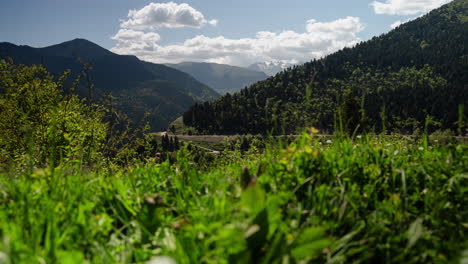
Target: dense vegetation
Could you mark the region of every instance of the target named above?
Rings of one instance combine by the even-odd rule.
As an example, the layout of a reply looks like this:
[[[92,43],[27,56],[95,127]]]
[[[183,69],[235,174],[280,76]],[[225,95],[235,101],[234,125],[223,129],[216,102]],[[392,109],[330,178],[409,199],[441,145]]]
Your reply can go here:
[[[123,56],[115,54],[95,44],[83,39],[75,40],[44,48],[33,48],[26,46],[18,46],[8,43],[0,43],[0,59],[11,58],[17,63],[28,65],[41,64],[49,71],[60,76],[64,71],[70,70],[69,82],[63,86],[66,91],[73,86],[72,80],[82,76],[80,83],[73,92],[77,94],[82,98],[103,98],[112,93],[114,107],[127,115],[133,123],[139,124],[147,112],[151,130],[165,130],[169,123],[178,117],[194,103],[213,99],[219,96],[216,92],[187,74],[167,66],[141,61],[133,56]]]
[[[106,125],[102,122],[104,117],[104,108],[85,101],[72,94],[63,95],[61,87],[68,74],[63,76],[56,82],[53,77],[41,66],[35,66],[27,67],[19,66],[0,60],[0,167],[10,165],[18,167],[28,164],[42,166],[49,164],[55,164],[60,160],[78,160],[85,164],[90,164],[101,158],[99,152],[107,132]]]
[[[451,138],[411,138],[375,136],[356,136],[354,140],[339,136],[323,138],[316,136],[317,130],[312,128],[298,138],[278,138],[242,137],[226,142],[226,149],[217,155],[203,153],[195,146],[164,135],[159,143],[145,128],[136,132],[118,124],[114,111],[109,106],[63,93],[61,88],[68,75],[63,76],[57,81],[41,66],[24,67],[0,60],[0,163],[0,263],[158,263],[175,260],[179,263],[461,263],[467,262],[468,200],[468,149],[466,145],[441,141]]]
[[[467,14],[468,2],[463,0],[456,0],[420,18],[402,25],[388,33],[359,44],[352,48],[347,48],[321,59],[288,69],[266,80],[255,84],[233,95],[226,95],[214,102],[197,104],[184,114],[184,123],[195,128],[202,133],[214,134],[249,133],[255,134],[272,132],[276,134],[295,133],[311,125],[325,132],[335,131],[340,128],[361,133],[366,131],[407,133],[419,129],[428,128],[428,123],[432,124],[432,129],[440,128],[451,129],[461,134],[466,133],[462,124],[468,110],[465,105],[468,100],[468,18]]]
[[[467,262],[468,202],[468,152],[466,145],[441,146],[398,139],[387,140],[377,137],[364,137],[355,141],[337,139],[332,142],[313,137],[313,130],[285,148],[270,147],[267,154],[260,155],[254,150],[247,152],[241,157],[238,152],[226,152],[213,163],[209,170],[203,171],[193,165],[186,149],[178,153],[177,163],[171,165],[168,161],[160,164],[138,162],[125,169],[110,171],[103,168],[89,172],[70,163],[57,167],[38,168],[30,167],[22,173],[6,172],[0,174],[0,260],[6,263],[142,263],[157,255],[153,263],[171,258],[180,263],[463,263]]]
[[[166,160],[171,153],[179,149],[180,145],[177,137],[164,137],[159,141],[151,134],[148,121],[144,127],[134,128],[124,114],[115,109],[111,97],[104,100],[91,100],[87,98],[81,99],[78,95],[71,93],[66,93],[64,86],[69,78],[69,71],[57,79],[40,66],[30,66],[17,65],[0,59],[0,169],[24,170],[28,166],[42,167],[49,166],[57,166],[63,163],[75,163],[88,167],[127,165],[136,159],[143,159],[149,157],[155,157],[156,152],[160,161]],[[75,80],[72,90],[81,80]]]
[[[185,120],[205,132],[234,130],[288,133],[304,127],[299,136],[237,135],[216,144],[224,149],[217,151],[167,135],[186,128],[176,121],[166,135],[151,133],[151,116],[143,115],[143,126],[135,128],[117,107],[119,100],[111,96],[93,96],[94,87],[87,66],[78,76],[69,72],[55,77],[42,66],[26,66],[0,59],[0,264],[35,263],[69,264],[80,263],[145,263],[149,264],[220,263],[275,263],[282,264],[329,263],[441,263],[468,264],[468,147],[464,138],[447,137],[451,132],[439,130],[428,137],[433,128],[450,128],[460,134],[464,134],[466,71],[465,61],[455,60],[467,48],[457,46],[467,35],[454,35],[453,50],[446,58],[425,53],[425,49],[435,45],[440,49],[443,42],[425,43],[422,57],[416,55],[412,63],[390,57],[395,64],[372,65],[371,60],[386,62],[377,49],[370,53],[371,43],[391,45],[385,36],[328,57],[287,71],[233,95],[228,95],[215,102],[195,106]],[[456,1],[417,21],[401,27],[417,27],[423,22],[438,28],[439,18],[448,25],[450,34],[467,31],[458,25],[467,21],[457,10],[466,6],[466,1]],[[85,54],[100,54],[101,48],[79,41],[50,50],[57,58],[74,50],[74,45],[86,45]],[[365,49],[367,63],[337,60]],[[386,135],[388,131],[413,132],[420,128],[421,132],[412,136]],[[331,136],[319,136],[313,125],[335,133]],[[215,122],[201,123],[200,115]],[[389,34],[394,37],[404,31],[396,30]],[[295,84],[301,84],[304,90],[301,94]],[[431,59],[439,58],[439,63],[430,64]],[[277,83],[271,90],[262,89]],[[261,114],[254,112],[264,105]]]
[[[259,81],[267,79],[268,77],[265,73],[245,68],[237,67],[228,65],[212,63],[183,62],[178,64],[167,64],[167,66],[180,70],[189,74],[201,82],[212,88],[220,94],[232,93],[240,91],[243,88]]]

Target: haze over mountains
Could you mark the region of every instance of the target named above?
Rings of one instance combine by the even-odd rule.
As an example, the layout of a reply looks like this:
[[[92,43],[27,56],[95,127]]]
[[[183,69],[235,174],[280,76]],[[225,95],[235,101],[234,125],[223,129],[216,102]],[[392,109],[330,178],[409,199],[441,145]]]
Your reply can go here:
[[[207,101],[219,97],[218,93],[188,74],[164,65],[156,64],[143,61],[134,56],[117,55],[89,41],[82,39],[77,39],[70,41],[44,48],[34,48],[27,46],[19,46],[9,43],[0,43],[0,59],[12,58],[14,62],[27,65],[38,64],[43,64],[49,72],[60,75],[66,70],[71,69],[71,75],[68,79],[71,83],[83,70],[83,62],[88,63],[92,68],[89,72],[90,80],[95,88],[95,96],[111,93],[114,98],[115,107],[125,113],[136,123],[143,119],[145,113],[149,113],[149,119],[152,130],[158,130],[165,129],[169,123],[179,116],[194,103]],[[85,80],[82,81],[76,92],[84,97],[88,95]]]
[[[270,76],[273,76],[278,73],[292,66],[300,64],[300,63],[295,64],[291,63],[288,63],[280,61],[268,61],[264,62],[261,62],[255,63],[249,66],[248,68],[256,71],[260,71],[265,73]]]
[[[268,78],[268,76],[263,72],[240,67],[221,64],[211,63],[183,62],[178,64],[165,64],[168,66],[187,73],[196,78],[196,79],[212,88],[216,91],[221,94],[231,93],[240,91],[241,89],[254,83]]]

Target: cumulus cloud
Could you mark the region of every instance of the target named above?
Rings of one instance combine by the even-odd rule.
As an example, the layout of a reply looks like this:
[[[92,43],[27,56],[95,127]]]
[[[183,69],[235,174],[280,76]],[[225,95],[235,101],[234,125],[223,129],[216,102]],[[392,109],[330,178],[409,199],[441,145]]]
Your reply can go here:
[[[374,12],[377,14],[402,15],[412,15],[420,13],[424,13],[441,6],[453,0],[385,0],[385,2],[374,1],[369,5],[373,6]]]
[[[186,3],[179,4],[172,2],[166,3],[151,3],[139,10],[130,10],[128,14],[128,20],[122,21],[121,26],[123,28],[139,30],[155,29],[164,27],[169,28],[191,27],[195,28],[199,28],[207,24],[216,25],[218,21],[214,19],[209,21],[205,19],[203,14]]]
[[[119,46],[127,47],[128,50],[140,50],[145,52],[152,51],[156,50],[158,47],[157,43],[160,39],[160,35],[156,33],[152,32],[147,33],[139,31],[128,29],[120,29],[116,35],[112,37],[113,40],[117,40]]]
[[[325,34],[329,34],[329,33],[333,34],[340,33],[340,34],[348,32],[359,32],[363,30],[364,26],[360,23],[360,19],[357,17],[348,17],[329,22],[318,22],[314,19],[308,20],[306,28],[309,33]]]
[[[396,21],[390,25],[391,30],[392,29],[395,29],[396,28],[402,24],[402,21],[400,20],[398,20]]]
[[[396,21],[389,26],[391,27],[389,28],[394,29],[402,24],[404,24],[411,21],[421,17],[424,15],[420,15],[418,16],[409,18],[409,19],[403,21],[399,20]]]
[[[112,38],[118,42],[111,51],[121,54],[130,54],[135,55],[144,60],[159,63],[175,63],[183,61],[200,61],[221,63],[244,66],[261,61],[278,61],[294,63],[319,58],[345,47],[354,45],[362,40],[356,35],[363,30],[364,26],[358,17],[348,17],[329,22],[319,22],[315,20],[306,21],[305,32],[300,33],[293,31],[274,32],[266,31],[258,32],[254,37],[237,39],[231,39],[223,36],[211,37],[200,35],[180,43],[169,45],[158,45],[159,35],[152,32],[145,32],[129,29],[122,29]]]

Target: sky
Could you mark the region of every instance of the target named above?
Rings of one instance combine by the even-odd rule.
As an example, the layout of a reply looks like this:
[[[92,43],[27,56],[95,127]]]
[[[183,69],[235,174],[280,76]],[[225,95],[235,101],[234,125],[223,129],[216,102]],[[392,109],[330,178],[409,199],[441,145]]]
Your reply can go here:
[[[9,42],[19,45],[28,45],[34,47],[43,47],[78,38],[87,39],[118,54],[136,55],[143,60],[159,63],[176,63],[184,61],[212,62],[243,66],[258,62],[277,61],[288,63],[297,63],[319,58],[345,47],[354,45],[359,42],[387,32],[401,24],[416,18],[452,0],[281,0],[187,0],[183,1],[129,0],[0,0],[0,42]]]

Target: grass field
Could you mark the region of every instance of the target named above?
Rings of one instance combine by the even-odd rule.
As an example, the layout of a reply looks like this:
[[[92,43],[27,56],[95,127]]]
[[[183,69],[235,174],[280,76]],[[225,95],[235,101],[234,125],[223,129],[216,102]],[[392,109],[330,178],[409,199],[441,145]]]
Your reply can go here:
[[[436,145],[421,141],[414,142],[399,138],[362,137],[353,141],[339,138],[323,139],[305,133],[291,144],[269,146],[263,154],[256,152],[225,152],[207,169],[202,170],[193,165],[187,151],[179,151],[176,164],[135,163],[132,167],[117,170],[97,169],[89,170],[71,162],[55,169],[37,169],[3,172],[0,177],[0,263],[270,263],[468,263],[468,146],[463,144]]]

